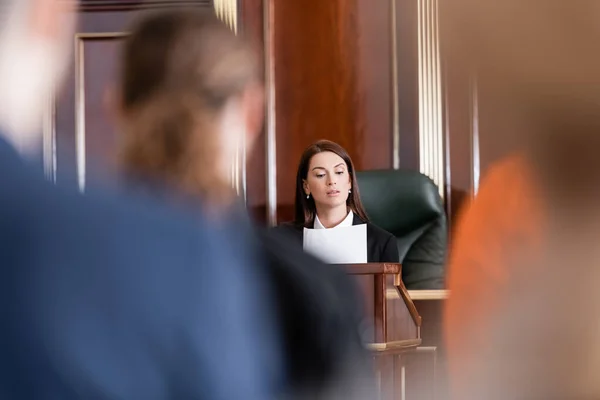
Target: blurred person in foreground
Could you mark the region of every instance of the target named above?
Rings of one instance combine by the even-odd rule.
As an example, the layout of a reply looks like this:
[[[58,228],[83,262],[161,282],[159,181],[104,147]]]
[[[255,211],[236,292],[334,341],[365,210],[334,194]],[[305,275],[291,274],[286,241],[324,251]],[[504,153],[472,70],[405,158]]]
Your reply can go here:
[[[373,394],[367,361],[367,354],[359,337],[360,306],[352,283],[342,270],[321,264],[288,241],[251,226],[231,184],[231,167],[239,144],[246,143],[245,151],[251,150],[262,127],[264,115],[263,88],[258,57],[246,41],[236,35],[210,11],[184,10],[167,11],[145,16],[134,25],[123,49],[120,82],[114,104],[121,130],[120,164],[128,187],[134,190],[153,190],[157,187],[169,187],[169,199],[180,206],[209,210],[214,221],[242,232],[254,232],[257,236],[255,248],[267,261],[264,269],[252,272],[266,274],[270,281],[283,340],[285,363],[281,378],[272,365],[263,367],[280,383],[277,398],[320,399],[365,399]],[[234,250],[236,241],[232,239],[226,244]],[[245,282],[245,276],[241,273],[236,281]]]
[[[465,210],[458,224],[451,254],[449,273],[450,298],[447,302],[445,324],[448,348],[452,399],[600,399],[600,384],[595,373],[600,366],[600,253],[597,243],[600,236],[600,156],[600,54],[594,49],[600,38],[600,3],[592,0],[561,1],[557,0],[458,0],[444,6],[446,50],[457,66],[476,72],[478,82],[488,91],[494,132],[484,132],[500,145],[512,140],[513,153],[491,168],[472,204]]]
[[[58,85],[72,45],[74,13],[57,0],[19,0],[2,4],[2,30],[0,34],[0,181],[0,314],[0,399],[187,399],[272,399],[271,383],[261,367],[263,354],[272,354],[274,343],[267,306],[263,302],[261,282],[246,273],[244,282],[236,285],[236,278],[255,265],[252,259],[243,260],[223,244],[228,236],[209,230],[212,225],[197,212],[193,224],[187,213],[171,211],[146,197],[122,197],[109,193],[86,195],[47,183],[34,167],[18,156],[14,146],[25,152],[40,142],[39,124],[46,99]]]

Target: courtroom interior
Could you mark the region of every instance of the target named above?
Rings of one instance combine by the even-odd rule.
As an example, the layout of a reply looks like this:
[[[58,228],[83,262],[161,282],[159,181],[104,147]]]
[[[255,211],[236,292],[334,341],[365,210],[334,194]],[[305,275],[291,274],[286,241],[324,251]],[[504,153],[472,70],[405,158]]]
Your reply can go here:
[[[444,384],[441,320],[442,305],[447,295],[444,280],[447,247],[457,209],[476,191],[479,176],[498,155],[477,136],[477,99],[482,97],[468,75],[448,89],[440,49],[440,13],[438,1],[293,1],[249,0],[145,1],[81,1],[77,9],[81,19],[77,28],[70,76],[53,104],[53,116],[45,127],[43,160],[48,178],[58,182],[75,181],[83,188],[87,179],[114,179],[118,129],[108,100],[118,75],[118,56],[129,25],[140,14],[171,6],[211,7],[233,31],[248,38],[259,51],[265,85],[265,123],[252,153],[247,156],[242,143],[232,162],[231,180],[255,221],[270,227],[293,219],[296,166],[304,149],[316,140],[327,139],[342,145],[354,160],[364,208],[373,223],[396,236],[400,259],[384,261],[401,263],[405,288],[401,295],[390,282],[383,294],[387,307],[376,311],[389,316],[377,342],[396,342],[396,350],[378,351],[398,358],[388,372],[394,382],[406,382],[406,397],[419,392],[419,398],[441,398],[434,380]],[[91,165],[100,178],[86,176],[86,165]],[[446,111],[449,104],[460,112]]]
[[[275,276],[271,305],[280,323],[291,386],[272,398],[324,399],[351,398],[402,400],[497,399],[594,398],[596,386],[588,376],[596,365],[594,336],[572,333],[597,331],[591,316],[598,307],[594,257],[595,219],[596,140],[591,133],[597,125],[596,59],[588,55],[600,32],[593,28],[596,6],[583,0],[590,13],[576,12],[565,1],[505,0],[501,2],[466,0],[65,0],[76,19],[65,78],[45,105],[39,150],[34,161],[51,185],[71,187],[86,197],[99,188],[122,185],[135,192],[151,193],[159,182],[165,204],[194,210],[199,202],[216,229],[239,231],[223,240],[240,259],[254,257],[234,246],[255,239],[265,258],[261,274]],[[352,320],[368,355],[364,371],[350,343],[354,336]],[[211,14],[216,18],[177,14],[182,8]],[[241,286],[239,282],[218,296],[227,296]],[[171,191],[184,193],[184,199],[171,200]],[[224,125],[228,142],[218,142]]]

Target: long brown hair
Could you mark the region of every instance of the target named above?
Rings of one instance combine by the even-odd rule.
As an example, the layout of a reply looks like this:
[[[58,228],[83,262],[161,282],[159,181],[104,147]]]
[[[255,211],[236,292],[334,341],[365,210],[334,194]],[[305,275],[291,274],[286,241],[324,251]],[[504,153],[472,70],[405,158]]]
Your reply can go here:
[[[309,228],[313,226],[316,213],[316,205],[312,196],[307,199],[304,190],[303,180],[307,179],[309,165],[312,158],[315,154],[323,152],[331,152],[336,154],[345,161],[352,184],[352,190],[347,200],[347,206],[365,222],[369,221],[365,210],[362,204],[360,197],[359,189],[355,175],[355,170],[354,165],[347,151],[337,143],[327,140],[319,140],[306,148],[301,157],[297,172],[296,181],[295,210],[295,224]]]
[[[141,19],[134,27],[124,46],[121,69],[120,107],[125,121],[120,152],[120,165],[126,174],[135,177],[157,179],[187,194],[216,202],[232,197],[232,185],[214,171],[224,154],[221,150],[225,139],[221,135],[218,117],[230,99],[241,94],[248,85],[260,80],[258,60],[251,46],[236,35],[210,11],[180,9],[160,12]]]

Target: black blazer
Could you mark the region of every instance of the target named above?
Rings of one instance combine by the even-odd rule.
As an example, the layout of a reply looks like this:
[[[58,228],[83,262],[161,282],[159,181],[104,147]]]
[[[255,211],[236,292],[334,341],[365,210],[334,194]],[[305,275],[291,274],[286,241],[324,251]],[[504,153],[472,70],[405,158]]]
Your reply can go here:
[[[388,262],[399,263],[400,261],[396,238],[390,233],[367,221],[367,262],[374,263]],[[284,223],[275,228],[277,230],[281,232],[285,232],[296,238],[297,242],[301,245],[303,244],[303,226],[293,223]],[[353,225],[357,225],[366,223],[360,217],[354,214]]]

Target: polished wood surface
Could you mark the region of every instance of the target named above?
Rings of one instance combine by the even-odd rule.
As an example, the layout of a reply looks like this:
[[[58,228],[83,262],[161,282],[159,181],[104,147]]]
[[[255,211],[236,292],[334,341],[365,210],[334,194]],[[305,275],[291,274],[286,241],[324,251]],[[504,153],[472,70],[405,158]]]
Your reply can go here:
[[[417,33],[417,2],[413,0],[373,1],[366,0],[334,1],[241,0],[243,32],[262,46],[266,67],[267,100],[265,133],[259,138],[259,145],[248,159],[247,178],[247,197],[249,209],[260,223],[273,223],[290,220],[292,216],[295,175],[301,152],[312,142],[324,138],[338,142],[348,150],[358,169],[419,168],[419,143]]]
[[[419,372],[419,377],[412,374],[407,375],[407,382],[408,382],[423,393],[430,395],[434,395],[436,400],[444,400],[448,398],[447,354],[444,338],[443,315],[445,297],[449,293],[437,293],[439,296],[423,296],[419,299],[412,298],[423,319],[421,328],[422,348],[435,349],[435,355],[426,352],[419,354],[425,359],[421,360],[414,360],[415,367]],[[432,365],[433,362],[435,374],[431,375],[431,370],[428,366]],[[432,397],[416,397],[419,398],[434,398]]]
[[[416,354],[403,358],[410,365],[404,378],[410,388],[407,388],[407,398],[445,399],[447,394],[446,347],[444,342],[443,315],[444,302],[450,295],[449,290],[407,290],[407,295],[411,298],[411,302],[418,311],[422,321],[420,328],[421,343]],[[388,288],[386,295],[391,304],[404,302],[403,298],[395,288]],[[423,395],[415,395],[418,393]]]
[[[401,264],[387,263],[370,263],[366,264],[351,264],[342,266],[347,273],[355,278],[365,300],[367,317],[374,323],[374,335],[371,341],[375,344],[377,348],[384,349],[390,347],[389,345],[395,342],[407,340],[414,340],[413,345],[418,345],[420,337],[419,329],[421,325],[421,317],[409,296],[401,279]],[[387,290],[397,290],[400,301],[391,302],[387,295]]]
[[[439,348],[432,346],[421,346],[414,351],[403,354],[401,360],[404,366],[404,374],[396,378],[405,381],[404,399],[416,400],[435,399],[439,400],[444,398],[445,393],[441,392],[435,383],[440,370],[439,361]]]
[[[265,145],[267,149],[266,159],[272,158],[272,165],[266,165],[266,171],[258,170],[256,174],[274,177],[275,187],[265,188],[275,192],[273,198],[276,204],[271,204],[271,199],[265,199],[264,209],[268,212],[272,208],[278,222],[292,219],[296,169],[302,151],[312,142],[324,138],[338,142],[347,149],[359,169],[391,168],[393,156],[392,135],[391,32],[390,3],[359,0],[350,2],[310,0],[304,1],[264,0],[264,5],[270,11],[264,34],[273,40],[265,49],[265,57],[270,60],[270,83],[274,87],[273,102],[266,112],[271,114],[275,134],[267,138]],[[255,187],[248,185],[249,198],[253,199],[252,207],[261,209],[260,197],[252,192],[263,188],[258,182]]]
[[[401,279],[401,265],[390,263],[345,265],[341,266],[349,275],[353,276],[362,292],[365,307],[364,308],[368,323],[374,326],[373,336],[368,339],[370,348],[373,354],[379,391],[376,398],[387,399],[433,399],[435,394],[434,384],[436,364],[436,348],[421,348],[421,328],[422,320]],[[390,298],[386,292],[396,290],[397,296]],[[413,393],[408,397],[403,397],[408,393]]]
[[[401,274],[402,269],[401,264],[393,263],[363,263],[359,264],[351,264],[343,265],[344,270],[351,275],[370,275],[377,274],[394,275]]]
[[[358,60],[358,16],[356,2],[309,0],[305,1],[273,1],[272,8],[274,23],[271,28],[274,39],[275,96],[277,173],[277,208],[278,220],[289,220],[293,217],[292,208],[295,189],[295,172],[303,149],[313,141],[324,138],[335,141],[350,151],[356,165],[361,169],[363,154],[352,151],[362,143],[364,132],[364,116],[359,89]]]

